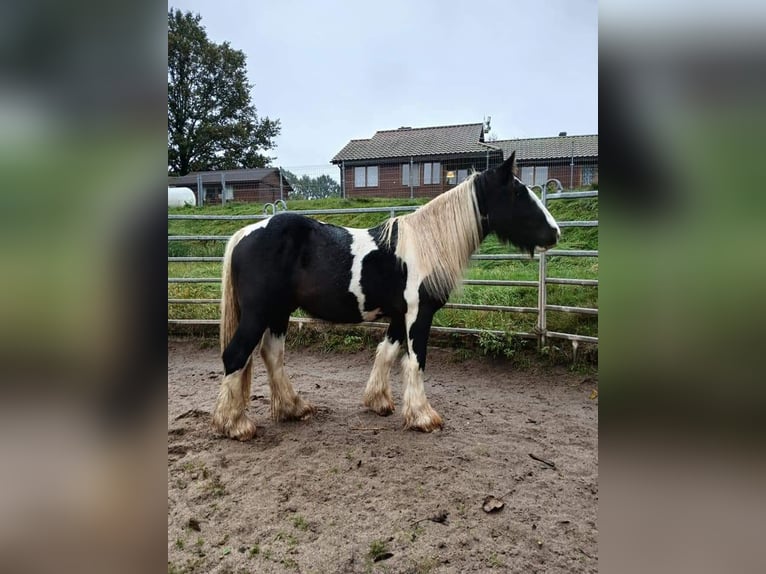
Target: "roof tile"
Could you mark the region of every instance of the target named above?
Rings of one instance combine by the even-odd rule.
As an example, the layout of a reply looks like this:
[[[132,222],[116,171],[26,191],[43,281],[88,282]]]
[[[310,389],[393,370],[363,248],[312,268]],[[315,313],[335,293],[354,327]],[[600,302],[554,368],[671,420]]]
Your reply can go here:
[[[352,140],[331,160],[332,164],[344,161],[414,156],[442,155],[464,153],[480,153],[492,148],[485,145],[480,141],[483,135],[483,123],[417,128],[403,128],[377,131],[372,138]]]
[[[196,184],[198,175],[202,175],[202,183],[220,183],[222,174],[224,175],[226,182],[258,181],[270,174],[275,172],[279,168],[255,168],[251,169],[222,170],[198,172],[192,172],[186,175],[177,177],[169,176],[169,183],[173,185],[183,185]]]
[[[492,141],[487,144],[503,149],[504,158],[508,158],[515,149],[517,161],[540,159],[567,158],[572,157],[598,157],[598,134],[593,135],[582,135],[502,140]]]

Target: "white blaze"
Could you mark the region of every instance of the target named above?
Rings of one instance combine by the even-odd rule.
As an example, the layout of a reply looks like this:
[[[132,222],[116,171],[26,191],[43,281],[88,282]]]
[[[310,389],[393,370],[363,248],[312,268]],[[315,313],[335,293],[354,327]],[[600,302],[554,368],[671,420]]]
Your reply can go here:
[[[537,196],[527,185],[526,188],[530,196],[544,214],[549,225],[553,228],[560,234],[560,229],[554,218],[543,204],[541,200]]]

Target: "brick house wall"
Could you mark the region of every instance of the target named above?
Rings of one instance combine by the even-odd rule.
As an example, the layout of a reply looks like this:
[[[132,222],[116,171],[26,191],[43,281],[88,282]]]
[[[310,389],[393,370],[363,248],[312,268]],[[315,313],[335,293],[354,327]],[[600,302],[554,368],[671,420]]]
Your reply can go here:
[[[264,177],[260,180],[254,181],[226,182],[226,187],[233,189],[233,198],[226,201],[235,202],[272,203],[280,199],[280,178],[277,171]],[[221,205],[221,183],[207,183],[203,184],[205,191],[205,205]],[[286,202],[289,198],[290,186],[283,182],[282,197]]]
[[[584,175],[589,175],[591,184],[598,183],[598,166],[596,158],[584,158],[582,159],[575,159],[575,165],[570,167],[570,160],[543,160],[524,162],[522,161],[518,162],[520,174],[522,168],[531,166],[548,168],[547,179],[558,179],[565,189],[575,189],[589,184],[584,181]]]
[[[409,182],[403,184],[402,177],[402,165],[410,163],[408,157],[397,160],[384,162],[373,160],[368,162],[345,166],[343,177],[344,196],[350,198],[376,197],[397,198],[407,198],[411,197]],[[453,171],[457,174],[458,170],[466,170],[469,174],[473,168],[480,172],[487,167],[487,154],[480,156],[451,158],[447,159],[439,158],[413,158],[413,164],[417,164],[419,174],[418,179],[419,185],[412,187],[412,196],[418,198],[426,197],[432,198],[454,187],[457,183],[448,183],[447,178],[447,172]],[[356,187],[355,182],[355,167],[378,166],[378,184],[373,186]],[[438,162],[440,166],[439,184],[424,184],[424,164]],[[490,154],[489,163],[490,167],[494,167],[502,162],[501,153]]]

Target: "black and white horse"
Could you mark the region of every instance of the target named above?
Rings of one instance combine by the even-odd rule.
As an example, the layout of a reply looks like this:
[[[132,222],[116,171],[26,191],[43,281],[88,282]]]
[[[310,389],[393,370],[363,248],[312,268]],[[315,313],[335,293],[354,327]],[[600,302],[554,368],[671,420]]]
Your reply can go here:
[[[290,314],[299,307],[315,317],[337,323],[356,323],[388,316],[391,322],[379,347],[363,398],[364,405],[382,416],[395,411],[389,380],[390,368],[400,349],[405,351],[402,363],[403,387],[403,414],[405,427],[430,432],[442,426],[442,417],[428,404],[423,385],[427,343],[433,314],[442,307],[460,280],[471,255],[490,232],[531,255],[556,244],[561,234],[558,225],[534,193],[515,176],[514,154],[499,167],[469,176],[463,183],[431,200],[413,213],[391,219],[373,229],[352,229],[326,224],[297,214],[281,213],[236,231],[226,246],[223,268],[220,341],[225,372],[213,416],[214,427],[224,435],[244,441],[254,437],[256,426],[245,414],[250,392],[253,352],[260,342],[260,353],[267,368],[271,394],[271,416],[276,420],[303,419],[315,410],[295,392],[284,370],[284,344]]]

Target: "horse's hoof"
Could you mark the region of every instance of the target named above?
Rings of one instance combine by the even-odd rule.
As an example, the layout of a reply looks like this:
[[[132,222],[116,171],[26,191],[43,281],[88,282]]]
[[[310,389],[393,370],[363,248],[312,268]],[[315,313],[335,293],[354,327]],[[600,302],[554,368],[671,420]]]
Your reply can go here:
[[[410,430],[415,430],[428,433],[439,430],[443,427],[443,421],[441,417],[436,411],[429,407],[417,415],[405,416],[405,429]]]
[[[230,438],[241,441],[247,441],[253,438],[256,433],[256,424],[244,414],[235,420],[223,421],[214,416],[213,426],[219,433]]]
[[[309,403],[302,400],[298,399],[300,401],[295,403],[291,409],[286,411],[282,410],[273,412],[273,417],[277,422],[298,421],[306,420],[316,413],[317,409]]]
[[[388,416],[394,413],[396,409],[395,410],[395,405],[391,404],[385,406],[378,409],[371,409],[376,413],[381,416]]]
[[[382,400],[376,401],[369,401],[365,400],[364,405],[369,409],[381,416],[388,416],[395,412],[396,409],[394,403],[391,401]]]

